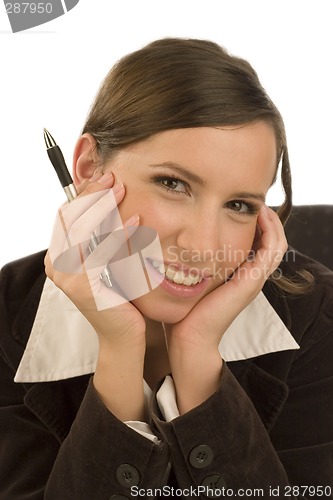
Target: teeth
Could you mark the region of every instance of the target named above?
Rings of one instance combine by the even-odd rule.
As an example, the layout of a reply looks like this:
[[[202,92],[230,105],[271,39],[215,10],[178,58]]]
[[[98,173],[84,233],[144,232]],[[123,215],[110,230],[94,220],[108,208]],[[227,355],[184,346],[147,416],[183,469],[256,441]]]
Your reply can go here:
[[[185,285],[189,285],[187,286],[194,284],[194,283],[191,276],[188,276],[184,279],[183,284]]]
[[[173,281],[178,284],[182,284],[185,279],[185,275],[183,271],[179,270],[181,271],[177,271],[173,278]]]
[[[174,268],[168,267],[165,274],[166,274],[166,277],[172,280],[174,277],[176,273],[176,270]]]
[[[166,267],[164,264],[157,261],[152,261],[153,267],[161,273],[165,275],[168,279],[178,284],[182,284],[188,286],[193,286],[201,282],[203,278],[197,275],[194,276],[190,274],[186,276],[183,270],[177,270],[171,265]]]

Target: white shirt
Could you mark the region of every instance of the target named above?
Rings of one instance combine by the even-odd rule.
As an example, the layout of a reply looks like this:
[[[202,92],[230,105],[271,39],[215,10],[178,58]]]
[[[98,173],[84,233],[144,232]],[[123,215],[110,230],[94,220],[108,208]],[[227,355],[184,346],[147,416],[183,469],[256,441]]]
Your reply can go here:
[[[29,339],[15,377],[15,382],[43,382],[61,380],[95,372],[98,353],[98,340],[97,335],[93,328],[68,297],[47,278],[44,285],[35,319]],[[224,334],[219,346],[219,350],[223,359],[227,361],[235,361],[254,357],[268,353],[300,348],[262,292],[260,292],[254,301],[241,312]],[[175,395],[175,390],[172,378],[168,376],[165,380],[157,394],[157,402],[166,421],[170,421],[179,415]],[[157,440],[146,423],[142,422],[127,422],[128,425],[150,439]],[[150,398],[151,390],[143,380],[146,400]]]

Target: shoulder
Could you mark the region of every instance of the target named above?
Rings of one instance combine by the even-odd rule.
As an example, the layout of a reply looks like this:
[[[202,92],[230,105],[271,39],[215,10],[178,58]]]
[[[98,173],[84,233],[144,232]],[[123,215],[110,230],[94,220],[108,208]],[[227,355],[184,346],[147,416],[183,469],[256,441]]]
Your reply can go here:
[[[24,257],[6,264],[0,271],[0,291],[2,295],[5,291],[7,297],[14,296],[16,297],[21,296],[25,296],[34,285],[37,279],[43,275],[45,279],[44,266],[44,259],[46,252],[46,250]]]
[[[46,250],[34,254],[14,261],[7,264],[1,269],[0,276],[0,326],[3,335],[5,329],[10,331],[15,336],[19,336],[18,341],[23,344],[27,341],[38,305],[46,276],[44,270],[44,259]],[[12,331],[14,327],[16,332]]]

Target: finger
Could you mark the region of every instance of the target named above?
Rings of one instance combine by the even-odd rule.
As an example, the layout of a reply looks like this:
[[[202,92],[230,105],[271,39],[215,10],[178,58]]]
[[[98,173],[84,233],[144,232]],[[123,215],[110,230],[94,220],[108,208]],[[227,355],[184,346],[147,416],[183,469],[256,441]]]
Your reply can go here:
[[[93,177],[76,189],[80,190],[80,194],[70,203],[67,203],[61,207],[61,213],[67,228],[69,229],[74,222],[88,210],[102,197],[108,192],[110,188],[114,186],[114,177],[112,172],[107,172],[102,176],[102,171],[100,174],[91,176]]]
[[[103,197],[114,184],[114,177],[110,171],[109,175],[102,177],[102,173],[96,177],[94,176],[83,185],[81,185],[81,193],[70,203],[67,202],[60,207],[55,221],[50,244],[50,248],[53,260],[61,253],[66,245],[66,241],[69,229],[75,221],[81,216],[102,197]]]
[[[254,255],[251,255],[251,259],[246,261],[240,266],[236,270],[229,281],[232,287],[237,287],[241,284],[244,293],[248,293],[254,298],[261,289],[267,279],[278,266],[285,251],[284,243],[285,239],[282,225],[277,215],[272,210],[267,207],[263,207],[260,212],[258,219],[258,223],[261,233],[261,237],[257,244],[258,249]]]
[[[286,239],[284,233],[283,227],[276,213],[267,207],[266,207],[261,210],[258,220],[262,234],[261,235],[259,248],[256,253],[254,261],[260,266],[261,265],[262,269],[266,274],[270,274],[279,265],[286,250]]]
[[[126,225],[119,227],[114,231],[103,238],[104,239],[97,243],[95,247],[89,244],[91,240],[80,243],[67,249],[62,253],[52,262],[49,256],[52,267],[58,271],[65,273],[81,273],[91,269],[97,274],[106,267],[109,261],[117,254],[117,260],[128,257],[131,253],[130,249],[131,245],[128,242],[135,232],[139,223],[139,216],[133,216],[130,220],[131,226],[126,227]]]
[[[115,180],[112,172],[106,172],[103,176],[101,171],[99,175],[94,175],[83,184],[77,187],[79,194],[71,203],[67,203],[60,208],[66,221],[67,226],[71,226],[72,222],[82,215],[95,203],[114,185]]]
[[[93,232],[109,214],[116,210],[118,205],[122,200],[125,194],[125,187],[121,184],[117,184],[111,189],[106,191],[106,193],[87,210],[72,222],[71,226],[68,228],[66,224],[67,220],[65,222],[66,226],[63,231],[67,231],[67,239],[70,245],[75,245],[84,241],[89,240]],[[113,224],[120,225],[121,221],[119,211],[117,210],[118,217],[113,216]],[[109,227],[109,231],[115,229],[115,225],[113,227]]]
[[[127,242],[136,231],[138,229],[140,220],[137,214],[126,221],[122,227],[108,235],[94,250],[88,257],[85,262],[86,269],[93,270],[93,274],[97,276],[103,271],[113,257],[118,254],[119,259],[128,257],[130,253]],[[91,273],[90,277],[92,277]]]
[[[48,278],[49,277],[51,280],[53,277],[53,269],[52,262],[50,257],[49,252],[47,252],[44,259],[45,272]]]
[[[69,231],[74,221],[82,215],[95,203],[103,196],[106,194],[107,190],[104,190],[81,199],[76,199],[70,203],[66,203],[59,208],[52,232],[51,242],[49,248],[53,260],[58,257],[60,253],[69,246],[68,237]]]
[[[288,247],[288,244],[285,232],[284,227],[279,217],[276,213],[276,212],[271,209],[269,209],[269,214],[274,225],[275,225],[276,231],[278,238],[278,243],[279,249],[280,249],[285,253]]]
[[[88,193],[83,197],[76,197],[72,202],[67,202],[60,207],[58,212],[63,219],[67,228],[69,229],[73,223],[96,203],[100,199],[110,190],[104,189],[93,193]]]
[[[110,234],[94,251],[88,258],[85,264],[86,272],[95,301],[98,310],[108,309],[129,301],[132,297],[133,293],[135,298],[141,295],[141,287],[131,279],[129,289],[126,285],[124,289],[124,283],[114,279],[114,275],[115,267],[111,269],[113,285],[111,289],[104,286],[100,276],[114,255],[117,255],[117,259],[113,266],[115,266],[122,262],[131,255],[127,242],[139,227],[139,216],[133,216],[125,223],[123,228]],[[140,278],[142,273],[138,272],[136,278]],[[137,293],[137,285],[139,288],[139,293]],[[120,276],[124,276],[123,272]]]
[[[81,184],[77,186],[78,197],[84,197],[85,195],[93,193],[101,189],[107,189],[111,187],[115,184],[115,177],[111,171],[107,171],[103,173],[101,169],[97,168],[91,177]]]
[[[262,232],[258,223],[257,223],[254,237],[252,247],[252,252],[256,252],[260,247],[260,243]]]
[[[280,263],[288,247],[288,245],[283,226],[277,214],[271,209],[267,209],[266,214],[269,220],[270,227],[266,234],[268,242],[268,249],[267,256],[268,262],[271,261],[271,267],[270,272],[276,269]]]
[[[49,250],[52,260],[55,261],[59,256],[70,248],[75,247],[80,244],[82,253],[85,254],[89,246],[91,236],[94,230],[104,221],[103,228],[104,233],[109,232],[121,224],[121,220],[119,212],[116,208],[124,196],[125,192],[123,186],[116,185],[113,189],[105,190],[98,193],[99,197],[92,205],[90,198],[96,199],[94,195],[89,195],[79,200],[75,200],[66,206],[66,212],[60,209],[55,224]],[[84,207],[79,205],[84,201]],[[109,216],[107,222],[105,219]]]

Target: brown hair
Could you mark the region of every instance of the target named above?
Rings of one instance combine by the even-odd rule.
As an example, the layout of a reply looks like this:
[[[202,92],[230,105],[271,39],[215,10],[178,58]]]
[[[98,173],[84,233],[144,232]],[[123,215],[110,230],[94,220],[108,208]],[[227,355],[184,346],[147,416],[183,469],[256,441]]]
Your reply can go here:
[[[278,110],[263,88],[254,69],[247,61],[231,55],[220,46],[210,41],[191,39],[168,38],[155,41],[123,58],[113,67],[104,80],[91,109],[82,133],[88,132],[94,136],[98,155],[103,163],[124,146],[140,141],[165,130],[208,126],[239,125],[261,120],[268,122],[275,130],[277,145],[277,169],[281,163],[281,179],[285,197],[283,204],[277,210],[283,225],[288,221],[292,206],[292,193],[290,168],[284,123]],[[283,276],[275,279],[274,274],[270,277],[282,289],[292,293],[298,293],[308,288],[309,280],[305,274],[298,283]]]

